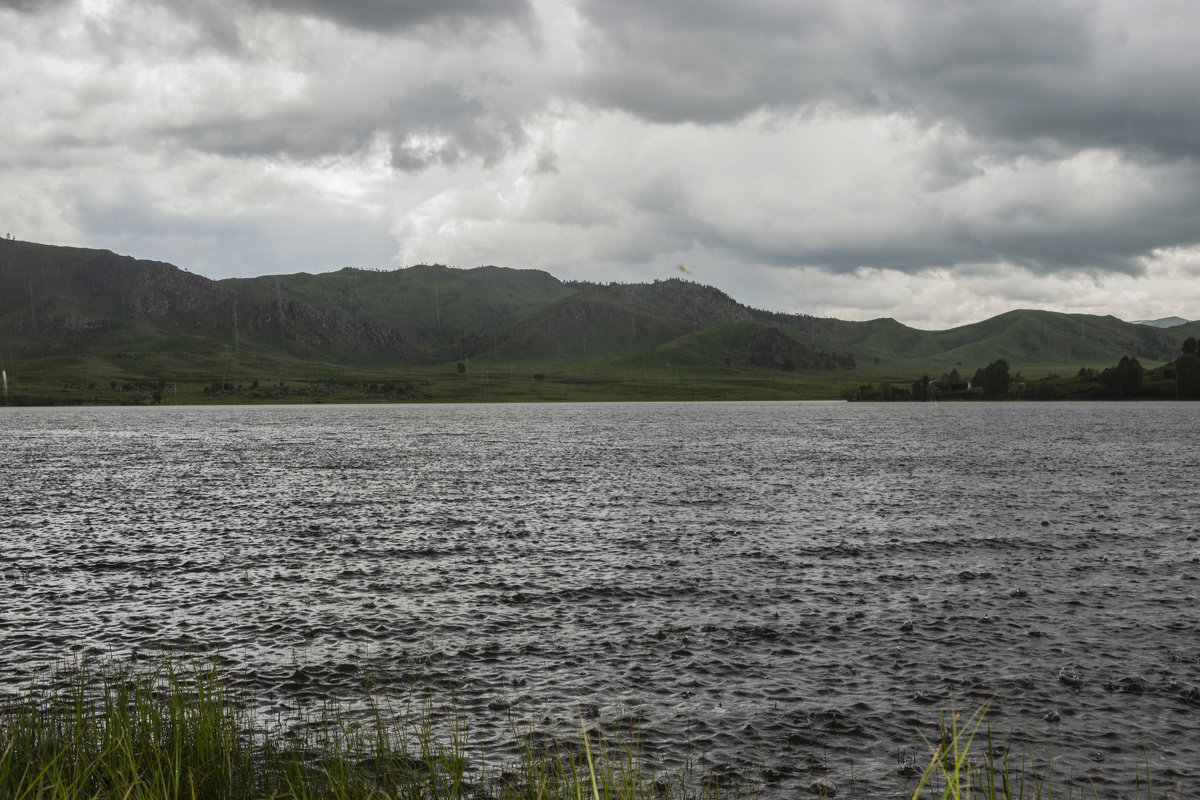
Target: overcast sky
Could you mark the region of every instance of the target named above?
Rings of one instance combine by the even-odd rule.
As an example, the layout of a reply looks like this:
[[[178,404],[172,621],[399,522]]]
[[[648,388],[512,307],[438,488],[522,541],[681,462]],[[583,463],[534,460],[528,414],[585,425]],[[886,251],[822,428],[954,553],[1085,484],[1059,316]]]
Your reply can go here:
[[[175,264],[212,278],[424,263],[542,268],[563,279],[636,282],[685,275],[760,308],[850,319],[890,316],[922,328],[946,328],[1021,307],[1143,318],[1200,316],[1200,5],[1192,0],[827,0],[0,0],[0,233],[31,241],[96,247]]]

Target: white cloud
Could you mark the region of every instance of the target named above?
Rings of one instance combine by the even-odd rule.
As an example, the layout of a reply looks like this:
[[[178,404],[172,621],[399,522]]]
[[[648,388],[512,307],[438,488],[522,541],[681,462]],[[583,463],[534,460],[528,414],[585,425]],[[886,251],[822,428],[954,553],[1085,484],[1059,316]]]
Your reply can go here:
[[[331,5],[117,0],[32,4],[0,0],[0,175],[0,226],[25,239],[120,249],[133,255],[168,260],[212,276],[423,262],[544,268],[567,279],[634,280],[668,277],[686,262],[699,280],[761,307],[859,319],[882,315],[939,328],[1025,305],[1138,317],[1199,316],[1194,290],[1200,219],[1200,115],[1191,99],[1200,51],[1183,44],[1200,19],[1189,5],[1073,2],[943,8],[934,4],[699,2],[684,7],[606,0]]]

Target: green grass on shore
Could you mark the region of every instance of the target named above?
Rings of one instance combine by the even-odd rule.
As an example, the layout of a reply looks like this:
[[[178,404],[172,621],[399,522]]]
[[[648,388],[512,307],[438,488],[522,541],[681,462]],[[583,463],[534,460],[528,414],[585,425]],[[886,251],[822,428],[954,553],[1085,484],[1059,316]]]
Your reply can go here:
[[[98,357],[45,359],[7,369],[8,396],[0,399],[0,405],[190,405],[447,402],[588,402],[698,400],[832,400],[859,376],[848,370],[773,370],[756,368],[674,367],[666,364],[644,365],[577,363],[562,359],[525,363],[466,361],[433,366],[354,368],[329,364],[282,365],[259,362],[246,357],[220,362],[177,363],[132,357],[117,359]]]
[[[939,726],[940,737],[936,745],[925,740],[932,755],[910,800],[1054,800],[1101,800],[1102,795],[1088,782],[1077,784],[1069,782],[1063,787],[1055,783],[1052,748],[1041,763],[1032,753],[1014,760],[1007,746],[995,748],[990,731],[980,738],[980,732],[991,704],[991,699],[964,720],[952,709]],[[1132,794],[1119,794],[1117,800],[1159,799],[1164,800],[1182,800],[1182,786],[1166,791],[1153,783],[1147,766],[1145,773],[1133,776]],[[982,738],[986,746],[977,746],[976,740]],[[1004,754],[997,759],[997,750]]]
[[[649,764],[636,740],[609,740],[594,732],[580,736],[580,744],[550,744],[514,728],[519,758],[496,764],[471,748],[463,720],[451,711],[448,719],[424,701],[393,708],[372,701],[366,714],[332,706],[308,723],[279,731],[256,720],[253,703],[233,690],[216,664],[199,666],[166,661],[154,667],[75,664],[0,705],[0,797],[18,800],[150,800],[272,798],[302,800],[460,800],[684,800],[730,796],[727,787],[691,780],[687,772],[663,773]]]
[[[428,698],[410,698],[396,707],[371,699],[362,707],[330,705],[302,725],[265,724],[259,719],[252,699],[236,691],[215,661],[199,663],[165,659],[150,666],[83,662],[42,674],[32,687],[0,701],[0,798],[16,800],[311,800],[715,800],[756,796],[757,784],[707,780],[686,767],[668,771],[646,757],[636,734],[613,740],[581,726],[578,741],[561,742],[513,727],[514,746],[506,757],[477,751],[464,718],[456,711],[436,708]],[[994,758],[994,747],[975,744],[987,710],[986,704],[961,725],[953,711],[939,729],[940,740],[928,748],[934,754],[909,797],[948,800],[1041,800],[1102,797],[1088,786],[1055,786],[1051,760]],[[1127,798],[1180,798],[1180,788],[1153,786],[1148,775],[1134,777]],[[825,787],[814,783],[809,796],[826,797]]]

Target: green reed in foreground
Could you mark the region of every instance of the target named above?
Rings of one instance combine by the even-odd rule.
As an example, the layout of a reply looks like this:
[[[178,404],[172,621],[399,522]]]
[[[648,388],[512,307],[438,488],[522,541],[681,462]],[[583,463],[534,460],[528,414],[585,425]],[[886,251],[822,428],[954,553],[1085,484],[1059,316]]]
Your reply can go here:
[[[703,780],[686,769],[664,773],[646,759],[635,735],[614,741],[583,730],[578,742],[564,742],[513,729],[519,755],[501,766],[471,748],[463,719],[452,711],[439,713],[427,699],[396,708],[369,700],[365,710],[330,705],[323,714],[287,731],[257,722],[253,702],[233,690],[215,663],[198,664],[167,660],[153,667],[77,664],[0,703],[0,798],[19,800],[227,800],[270,798],[302,800],[711,800],[752,795],[757,787]],[[1053,791],[1049,759],[1043,775],[1032,758],[1015,766],[1006,755],[997,763],[990,745],[980,760],[973,751],[987,704],[963,723],[952,713],[912,799],[1040,800],[1100,797],[1093,791]],[[1174,797],[1174,792],[1152,794],[1148,776],[1134,780],[1131,798]]]
[[[679,800],[720,797],[721,789],[701,782],[695,787],[685,772],[661,776],[646,762],[636,741],[610,741],[585,732],[579,744],[536,745],[536,737],[513,730],[521,746],[519,761],[496,772],[482,759],[473,764],[463,723],[451,712],[449,724],[427,703],[397,709],[370,703],[368,718],[337,706],[287,734],[256,724],[252,704],[232,690],[216,665],[183,665],[169,661],[152,668],[78,664],[0,706],[0,797],[21,800],[113,799],[127,800],[291,798],[298,800],[455,800],[475,797],[502,800]]]
[[[998,762],[990,740],[983,756],[978,758],[973,747],[992,701],[988,700],[960,725],[960,716],[951,710],[949,720],[942,723],[940,741],[936,746],[929,743],[932,756],[910,800],[919,800],[923,797],[939,800],[1052,800],[1057,797],[1061,800],[1098,800],[1101,796],[1095,787],[1061,786],[1055,792],[1052,752],[1048,752],[1042,768],[1032,754],[1016,763],[1011,758],[1007,748],[1001,748],[1004,754]],[[1135,776],[1131,795],[1120,794],[1122,799],[1182,798],[1182,786],[1155,794],[1147,766],[1145,774]]]

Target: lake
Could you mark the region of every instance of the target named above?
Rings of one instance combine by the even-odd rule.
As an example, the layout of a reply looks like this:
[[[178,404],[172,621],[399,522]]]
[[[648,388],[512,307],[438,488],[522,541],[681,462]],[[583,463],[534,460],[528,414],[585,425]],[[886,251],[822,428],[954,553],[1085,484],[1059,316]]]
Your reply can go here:
[[[928,404],[667,403],[626,404],[0,409],[0,692],[27,686],[38,668],[72,655],[139,657],[179,648],[216,650],[268,707],[294,708],[352,694],[368,674],[379,691],[401,693],[415,681],[452,687],[483,743],[509,742],[507,714],[568,736],[580,723],[639,727],[651,752],[673,764],[689,756],[701,772],[762,777],[767,797],[803,795],[815,780],[838,784],[839,797],[900,796],[929,755],[916,731],[931,737],[950,704],[968,713],[994,695],[991,730],[1009,735],[1014,757],[1053,740],[1056,778],[1093,779],[1102,795],[1131,790],[1145,764],[1164,793],[1200,796],[1200,403]]]

